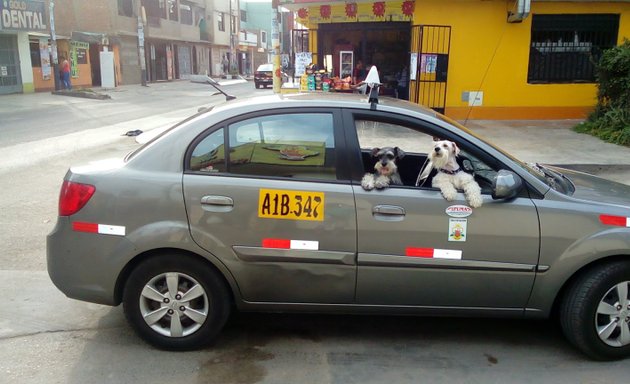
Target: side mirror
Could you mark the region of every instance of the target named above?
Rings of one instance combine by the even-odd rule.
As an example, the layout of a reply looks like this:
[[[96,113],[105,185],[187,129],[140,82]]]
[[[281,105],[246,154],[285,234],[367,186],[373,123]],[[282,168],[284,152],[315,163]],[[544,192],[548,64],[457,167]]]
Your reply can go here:
[[[493,181],[492,192],[492,198],[496,200],[499,199],[511,199],[517,196],[521,190],[523,186],[522,179],[518,175],[513,172],[505,170],[500,170]]]

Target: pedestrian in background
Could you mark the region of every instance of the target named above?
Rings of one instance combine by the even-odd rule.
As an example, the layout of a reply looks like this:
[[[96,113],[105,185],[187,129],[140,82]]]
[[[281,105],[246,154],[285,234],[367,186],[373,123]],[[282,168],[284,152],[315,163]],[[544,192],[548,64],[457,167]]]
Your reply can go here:
[[[69,61],[64,57],[63,56],[62,65],[62,70],[61,68],[62,78],[63,84],[65,89],[71,90],[72,88],[70,77],[70,72],[71,70]]]
[[[408,87],[409,71],[407,66],[404,67],[399,74],[397,78],[397,96],[399,99],[408,100]]]

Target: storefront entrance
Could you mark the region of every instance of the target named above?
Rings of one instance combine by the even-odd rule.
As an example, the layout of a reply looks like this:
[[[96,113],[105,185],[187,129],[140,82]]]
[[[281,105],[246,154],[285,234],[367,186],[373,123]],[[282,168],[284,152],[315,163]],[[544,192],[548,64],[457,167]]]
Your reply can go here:
[[[328,71],[339,77],[355,76],[355,69],[360,61],[366,70],[374,64],[378,69],[381,81],[384,85],[381,90],[381,94],[394,96],[397,84],[397,79],[401,71],[408,71],[411,40],[411,22],[357,22],[355,23],[343,23],[319,24],[317,33],[318,51],[312,56],[318,58],[319,64],[325,66]],[[367,73],[364,69],[358,77],[364,77],[353,79],[353,82],[361,82]]]
[[[0,94],[18,93],[22,92],[22,87],[16,36],[10,35],[4,35],[0,34]]]

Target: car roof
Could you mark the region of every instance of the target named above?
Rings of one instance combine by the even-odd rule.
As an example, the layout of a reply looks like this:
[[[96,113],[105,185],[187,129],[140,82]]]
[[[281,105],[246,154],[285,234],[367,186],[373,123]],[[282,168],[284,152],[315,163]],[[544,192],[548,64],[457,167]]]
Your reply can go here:
[[[233,111],[236,109],[242,109],[239,113],[269,109],[301,107],[319,107],[338,108],[375,109],[368,101],[367,95],[329,92],[309,92],[303,93],[277,94],[247,98],[233,100],[214,107],[210,113],[215,113]],[[430,118],[437,118],[436,112],[423,106],[410,102],[389,97],[380,97],[378,102],[375,106],[376,110],[382,109],[392,111],[397,109],[409,112],[414,112]]]
[[[257,70],[273,71],[273,64],[268,63],[266,64],[262,64],[258,66]]]

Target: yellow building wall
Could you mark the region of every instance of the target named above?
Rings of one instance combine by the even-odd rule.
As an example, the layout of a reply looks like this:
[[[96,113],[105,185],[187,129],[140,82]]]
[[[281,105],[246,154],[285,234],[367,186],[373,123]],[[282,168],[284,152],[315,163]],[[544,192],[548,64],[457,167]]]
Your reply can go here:
[[[416,0],[413,25],[447,25],[452,26],[445,114],[455,119],[533,119],[556,118],[584,118],[596,103],[596,84],[528,84],[527,79],[531,30],[531,15],[521,23],[507,23],[507,11],[512,9],[509,2],[497,0],[488,1],[470,0]],[[532,2],[531,13],[547,14],[578,13],[621,13],[618,43],[630,37],[630,3],[540,2]],[[481,106],[470,107],[467,101],[462,101],[462,93],[466,91],[483,91],[483,102]]]

